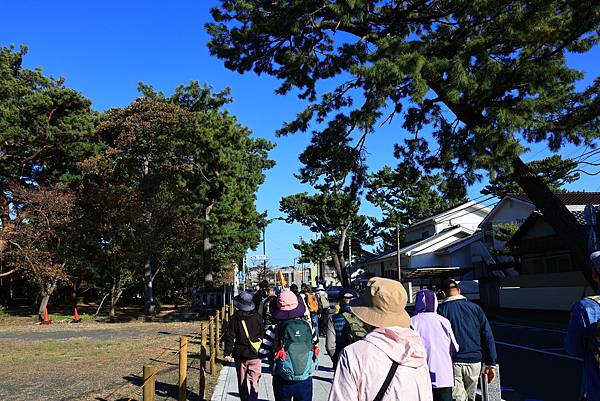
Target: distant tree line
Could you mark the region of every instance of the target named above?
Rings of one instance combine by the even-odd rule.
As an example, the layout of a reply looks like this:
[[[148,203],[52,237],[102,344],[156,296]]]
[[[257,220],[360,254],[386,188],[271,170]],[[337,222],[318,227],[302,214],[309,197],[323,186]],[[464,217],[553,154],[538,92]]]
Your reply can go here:
[[[60,292],[73,300],[82,295],[98,300],[108,294],[111,317],[115,312],[115,306],[124,297],[144,296],[146,314],[151,315],[157,300],[169,300],[186,293],[189,288],[218,286],[231,279],[232,267],[243,258],[247,249],[256,247],[266,217],[255,209],[256,192],[265,179],[264,172],[275,164],[267,157],[274,144],[254,136],[223,108],[231,99],[228,90],[217,92],[196,82],[180,86],[170,95],[155,91],[150,85],[140,84],[140,97],[127,107],[111,109],[104,113],[92,110],[90,99],[64,85],[64,80],[46,76],[39,70],[24,69],[21,64],[28,49],[0,48],[0,277],[2,302],[8,303],[22,297],[35,305],[40,315],[53,295]]]

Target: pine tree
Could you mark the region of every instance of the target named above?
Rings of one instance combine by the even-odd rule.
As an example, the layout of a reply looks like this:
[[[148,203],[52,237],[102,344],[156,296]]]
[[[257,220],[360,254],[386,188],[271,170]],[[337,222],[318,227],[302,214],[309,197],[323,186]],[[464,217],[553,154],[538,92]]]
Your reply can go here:
[[[296,89],[311,105],[281,129],[280,134],[307,130],[311,122],[328,121],[341,131],[352,132],[352,127],[358,127],[361,136],[373,131],[379,122],[392,122],[395,116],[401,116],[404,128],[411,136],[403,145],[420,150],[419,163],[427,170],[440,170],[449,183],[471,184],[480,179],[482,169],[493,173],[500,168],[511,172],[514,178],[570,247],[589,280],[591,270],[584,233],[566,208],[520,158],[527,142],[544,142],[555,152],[566,144],[591,144],[598,136],[600,79],[596,79],[586,88],[579,90],[576,84],[585,74],[568,66],[565,59],[568,52],[584,53],[597,45],[600,20],[600,3],[587,1],[541,0],[523,1],[459,0],[436,2],[373,1],[365,0],[341,1],[291,0],[282,5],[268,0],[244,1],[222,0],[221,7],[211,10],[215,22],[207,24],[210,52],[223,60],[226,67],[241,73],[248,71],[273,75],[283,81],[277,92],[284,94]],[[336,88],[318,97],[317,84],[336,77]],[[432,132],[430,136],[422,135],[425,129]]]

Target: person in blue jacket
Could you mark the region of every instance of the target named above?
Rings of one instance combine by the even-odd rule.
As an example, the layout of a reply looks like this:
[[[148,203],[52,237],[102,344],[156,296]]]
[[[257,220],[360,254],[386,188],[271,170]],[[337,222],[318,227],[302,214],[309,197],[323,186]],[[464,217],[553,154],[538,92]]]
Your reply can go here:
[[[596,296],[588,297],[582,299],[573,305],[567,334],[565,338],[565,350],[571,355],[583,358],[583,373],[581,389],[581,400],[590,401],[600,401],[600,252],[595,252],[590,255],[593,265],[592,278],[596,285],[597,291]]]
[[[452,398],[456,401],[475,401],[477,386],[482,367],[482,361],[485,365],[484,372],[487,378],[488,383],[492,382],[496,376],[495,366],[497,357],[494,339],[490,325],[482,309],[476,304],[469,301],[460,294],[460,289],[455,280],[447,279],[442,282],[441,288],[447,298],[438,307],[438,313],[450,321],[459,349],[457,353],[453,355],[454,385],[452,392]]]

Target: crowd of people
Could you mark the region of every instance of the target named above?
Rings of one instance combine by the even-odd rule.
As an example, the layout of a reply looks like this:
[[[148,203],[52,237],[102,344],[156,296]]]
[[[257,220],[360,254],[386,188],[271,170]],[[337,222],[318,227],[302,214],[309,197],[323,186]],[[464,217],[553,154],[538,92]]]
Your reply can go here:
[[[428,289],[417,292],[413,317],[406,312],[408,296],[404,287],[399,281],[376,277],[371,279],[361,295],[351,288],[340,291],[338,305],[332,308],[322,285],[314,291],[304,284],[300,289],[294,285],[275,294],[275,288],[264,281],[257,293],[242,292],[233,300],[237,310],[232,318],[225,337],[225,357],[236,364],[240,400],[257,401],[262,359],[268,360],[273,378],[273,392],[276,401],[310,401],[313,395],[312,373],[316,369],[320,352],[319,335],[324,336],[326,351],[336,368],[328,401],[372,401],[395,400],[420,401],[475,401],[478,381],[482,378],[490,383],[496,379],[496,349],[491,327],[482,309],[462,296],[456,281],[449,279],[442,282],[439,294],[444,298],[440,303],[435,292]],[[584,358],[584,375],[581,400],[600,401],[600,357],[598,344],[600,332],[600,296],[584,298],[574,306],[566,342],[567,352]],[[600,252],[592,255],[595,268],[593,277],[600,288]],[[596,339],[596,350],[591,350],[590,339]]]

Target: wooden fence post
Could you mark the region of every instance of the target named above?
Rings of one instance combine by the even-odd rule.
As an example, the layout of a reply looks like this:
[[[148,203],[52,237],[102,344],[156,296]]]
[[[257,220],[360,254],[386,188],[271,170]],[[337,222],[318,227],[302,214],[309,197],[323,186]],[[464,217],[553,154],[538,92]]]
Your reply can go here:
[[[143,390],[143,401],[155,401],[155,392],[156,370],[156,366],[149,364],[143,366],[143,380],[144,385]]]
[[[222,309],[222,331],[221,329],[222,335],[220,343],[221,349],[225,350],[224,349],[224,344],[225,332],[227,328],[228,324],[228,317],[227,308],[224,306]]]
[[[200,366],[199,371],[200,375],[199,380],[199,396],[200,400],[204,400],[205,393],[206,379],[206,361],[207,351],[206,347],[207,343],[207,335],[208,327],[206,323],[201,323],[201,334],[200,357]]]
[[[216,365],[216,361],[215,356],[216,358],[215,339],[215,320],[212,315],[209,319],[209,337],[210,359],[210,374],[213,375],[215,374]]]
[[[220,310],[217,310],[216,317],[216,332],[215,347],[215,351],[219,352],[218,351],[220,348],[221,328],[222,323],[221,318]]]
[[[178,383],[179,389],[179,396],[178,401],[186,401],[187,397],[187,386],[186,388],[187,380],[187,360],[188,342],[188,338],[185,336],[181,336],[180,339],[179,367],[179,379]]]

